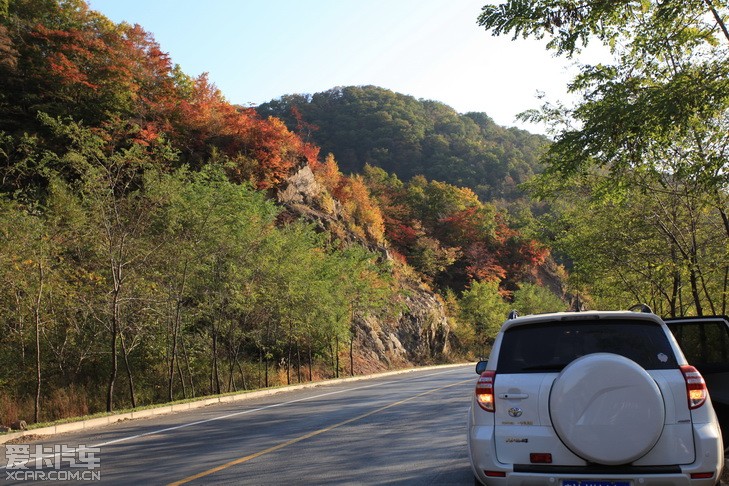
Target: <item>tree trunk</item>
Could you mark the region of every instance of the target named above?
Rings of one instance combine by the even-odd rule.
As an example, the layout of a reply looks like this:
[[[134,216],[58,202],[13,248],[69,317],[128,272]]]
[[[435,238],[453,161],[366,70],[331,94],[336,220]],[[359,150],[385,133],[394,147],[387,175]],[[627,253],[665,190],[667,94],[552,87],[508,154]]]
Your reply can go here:
[[[185,288],[188,265],[188,261],[185,261],[181,285],[179,291],[175,297],[176,305],[172,333],[172,346],[168,378],[168,401],[173,401],[173,382],[175,363],[177,355],[177,345],[181,319],[182,297]],[[184,383],[182,383],[183,391],[184,389]]]
[[[214,322],[212,328],[213,333],[212,340],[212,357],[211,380],[211,394],[220,394],[221,392],[219,372],[218,368],[217,335],[217,330]]]
[[[186,348],[185,342],[184,335],[180,335],[180,340],[187,371],[189,377],[190,383],[191,397],[195,397],[195,393],[194,380],[191,368],[189,357]]]
[[[703,310],[700,298],[699,290],[698,285],[698,280],[696,272],[694,268],[691,268],[689,273],[690,279],[691,291],[696,309],[697,316],[703,316]]]
[[[698,268],[698,257],[695,239],[695,230],[692,230],[692,243],[689,248],[682,247],[681,243],[675,234],[660,220],[658,220],[658,228],[670,239],[674,246],[681,254],[681,256],[688,268],[692,296],[696,310],[697,316],[703,316],[703,308],[700,298]]]
[[[39,284],[37,297],[36,299],[34,312],[35,324],[36,378],[35,403],[34,406],[34,422],[39,423],[41,387],[42,383],[41,364],[40,332],[41,326],[40,309],[42,298],[44,279],[44,271],[41,259],[39,257],[38,268]]]
[[[729,288],[729,266],[725,266],[724,269],[723,290],[722,295],[722,315],[727,315],[727,296]]]
[[[236,364],[238,367],[239,371],[241,375],[243,390],[248,390],[247,382],[246,377],[245,371],[237,357],[236,358]]]
[[[129,387],[131,404],[132,408],[136,408],[137,404],[134,386],[134,382],[132,373],[128,358],[128,351],[126,347],[123,333],[120,333],[120,338],[122,349],[122,353],[126,372],[127,372]]]
[[[292,351],[292,344],[290,340],[288,344],[287,360],[286,365],[287,385],[291,385],[291,373]]]
[[[698,247],[699,246],[696,237],[697,231],[694,225],[692,223],[691,242],[691,256],[692,270],[695,269],[697,277],[706,298],[712,314],[716,314],[715,308],[710,294],[706,287],[706,285],[702,270],[699,262]],[[700,312],[698,315],[702,315]]]
[[[297,382],[300,383],[302,382],[301,369],[301,362],[300,347],[298,342],[298,340],[296,344],[297,364]]]
[[[350,376],[354,376],[354,367],[353,352],[354,336],[352,335],[350,339],[350,348],[349,352],[350,362]]]
[[[238,356],[240,353],[240,345],[232,343],[230,351],[230,356],[229,358],[230,362],[229,366],[228,389],[229,392],[233,391],[237,391],[237,389],[234,378],[235,367],[238,362]]]
[[[339,360],[339,342],[338,335],[335,339],[335,360],[336,358],[335,374],[336,378],[339,378],[340,365]]]
[[[119,289],[117,288],[114,292],[112,304],[112,321],[110,349],[111,357],[111,370],[107,390],[107,412],[113,412],[113,398],[115,381],[117,376],[118,368],[117,346],[118,330],[118,307]]]
[[[269,384],[269,359],[267,354],[266,353],[265,360],[265,388],[268,388]]]
[[[174,371],[176,362],[177,344],[177,330],[176,323],[173,322],[172,339],[172,347],[170,357],[168,377],[168,401],[171,402],[173,401],[173,389]],[[182,384],[184,389],[184,382],[183,384]]]
[[[723,20],[721,16],[716,9],[713,4],[711,0],[704,0],[704,2],[708,7],[715,19],[728,41],[729,41],[729,30]]]
[[[672,245],[671,250],[671,257],[674,264],[673,277],[673,282],[670,300],[670,317],[678,317],[680,309],[678,307],[679,303],[678,301],[680,293],[681,283],[681,273],[677,264],[678,258],[675,246]]]
[[[184,376],[180,362],[180,360],[177,360],[177,366],[178,378],[179,378],[182,390],[183,398],[186,399],[188,398],[186,389],[186,385],[184,380]]]

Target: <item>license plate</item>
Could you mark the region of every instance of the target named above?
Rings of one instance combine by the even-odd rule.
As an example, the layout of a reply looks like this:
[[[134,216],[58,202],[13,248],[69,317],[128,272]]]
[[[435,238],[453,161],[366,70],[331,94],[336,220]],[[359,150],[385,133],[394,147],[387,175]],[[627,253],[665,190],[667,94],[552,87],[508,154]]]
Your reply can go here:
[[[588,480],[566,480],[561,483],[565,486],[630,486],[630,481],[610,481]]]

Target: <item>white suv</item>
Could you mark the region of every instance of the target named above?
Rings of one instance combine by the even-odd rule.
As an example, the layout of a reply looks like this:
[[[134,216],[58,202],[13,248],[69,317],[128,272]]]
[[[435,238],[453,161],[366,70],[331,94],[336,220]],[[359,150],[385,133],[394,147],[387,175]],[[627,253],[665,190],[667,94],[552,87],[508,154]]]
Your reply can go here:
[[[503,485],[605,486],[690,485],[717,485],[724,461],[721,432],[703,379],[697,370],[688,364],[667,325],[653,313],[625,312],[560,313],[511,318],[505,322],[495,340],[490,359],[477,364],[478,380],[468,416],[468,448],[476,484]]]

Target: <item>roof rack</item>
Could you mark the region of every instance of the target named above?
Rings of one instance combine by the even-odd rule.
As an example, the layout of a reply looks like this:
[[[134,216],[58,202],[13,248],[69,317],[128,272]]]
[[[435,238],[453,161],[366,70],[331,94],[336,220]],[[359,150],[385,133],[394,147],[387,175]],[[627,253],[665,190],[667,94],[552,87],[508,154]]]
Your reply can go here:
[[[647,304],[642,303],[631,306],[628,310],[633,312],[648,313],[652,314],[653,312],[651,308]]]

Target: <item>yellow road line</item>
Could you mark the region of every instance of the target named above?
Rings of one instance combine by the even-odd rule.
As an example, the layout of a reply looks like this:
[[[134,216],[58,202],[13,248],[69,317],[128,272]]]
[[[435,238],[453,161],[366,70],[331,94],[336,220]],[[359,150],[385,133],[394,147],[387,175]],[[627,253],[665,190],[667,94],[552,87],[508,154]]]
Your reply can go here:
[[[468,379],[424,392],[366,413],[322,429],[317,430],[272,447],[244,457],[239,458],[202,472],[169,484],[168,486],[176,486],[188,483],[226,469],[246,462],[305,440],[325,433],[335,429],[365,418],[393,407],[398,406],[426,395],[467,382],[473,381],[472,379]]]

